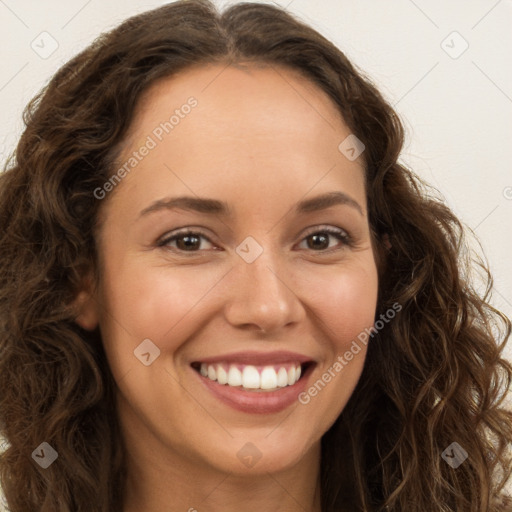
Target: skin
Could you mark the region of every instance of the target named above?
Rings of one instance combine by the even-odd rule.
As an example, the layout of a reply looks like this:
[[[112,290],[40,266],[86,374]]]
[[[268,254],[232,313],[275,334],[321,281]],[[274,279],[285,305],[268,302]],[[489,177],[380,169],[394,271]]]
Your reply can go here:
[[[189,365],[202,358],[246,350],[263,352],[289,350],[307,355],[316,362],[309,384],[318,380],[364,329],[374,324],[378,287],[377,266],[368,223],[362,157],[350,162],[337,147],[351,133],[328,95],[294,71],[252,64],[248,67],[211,65],[190,69],[154,84],[141,98],[119,162],[120,166],[172,112],[193,95],[199,103],[102,201],[98,236],[101,271],[100,287],[94,290],[84,287],[77,300],[81,313],[76,322],[88,329],[100,328],[110,366],[118,387],[118,411],[129,462],[125,512],[190,511],[320,511],[319,477],[320,439],[344,408],[360,377],[366,353],[366,346],[306,406],[297,402],[279,413],[257,415],[233,410],[206,390]],[[224,217],[180,210],[161,210],[139,217],[141,212],[156,200],[183,195],[198,196],[227,201],[232,215]],[[298,201],[331,191],[343,191],[360,204],[362,213],[347,204],[299,215],[292,210]],[[158,239],[185,226],[202,232],[207,237],[196,239],[193,252],[183,250],[183,238],[158,248]],[[249,264],[234,251],[247,236],[253,237],[264,250],[256,260]],[[134,350],[147,337],[160,349],[160,356],[146,367],[134,355]],[[352,235],[352,247],[332,236],[315,243],[311,236],[326,227],[339,228]],[[248,441],[257,447],[262,457],[252,468],[243,464],[236,454]]]

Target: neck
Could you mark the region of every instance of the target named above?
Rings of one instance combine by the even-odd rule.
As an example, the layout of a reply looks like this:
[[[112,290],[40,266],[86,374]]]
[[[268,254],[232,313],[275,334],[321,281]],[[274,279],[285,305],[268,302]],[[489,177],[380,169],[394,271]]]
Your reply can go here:
[[[284,510],[288,512],[321,512],[320,491],[319,481],[308,478],[294,478],[286,472],[241,478],[236,476],[219,474],[208,477],[203,474],[198,479],[197,474],[191,475],[177,474],[170,470],[166,475],[160,474],[150,476],[150,471],[142,478],[137,478],[134,471],[129,477],[128,481],[124,512],[134,512],[142,510],[146,512],[158,512],[165,510],[172,512],[201,512],[205,510],[209,512],[259,512],[263,511],[276,512]]]

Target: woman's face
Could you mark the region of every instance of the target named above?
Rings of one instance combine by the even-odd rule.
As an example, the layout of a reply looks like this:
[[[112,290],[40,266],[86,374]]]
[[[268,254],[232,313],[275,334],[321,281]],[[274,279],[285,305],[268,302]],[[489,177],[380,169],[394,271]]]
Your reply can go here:
[[[118,179],[103,188],[99,249],[102,269],[101,285],[78,319],[87,329],[99,324],[107,356],[119,390],[118,412],[131,460],[163,466],[169,460],[183,469],[195,466],[234,473],[259,473],[291,468],[306,457],[319,455],[319,440],[343,410],[360,377],[367,349],[362,343],[349,361],[345,356],[360,333],[374,324],[379,280],[369,232],[362,160],[337,148],[351,133],[329,98],[314,85],[289,70],[252,66],[246,69],[213,65],[189,70],[160,82],[147,91],[139,107],[116,170]],[[338,200],[319,200],[329,193]],[[296,383],[297,367],[301,367],[302,376]]]

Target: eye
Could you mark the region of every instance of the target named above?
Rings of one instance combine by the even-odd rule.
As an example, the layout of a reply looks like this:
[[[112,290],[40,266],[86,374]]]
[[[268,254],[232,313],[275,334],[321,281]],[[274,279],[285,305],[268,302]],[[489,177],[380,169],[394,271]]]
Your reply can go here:
[[[197,231],[192,231],[188,229],[163,238],[156,244],[160,247],[168,247],[185,252],[197,252],[196,249],[199,249],[201,245],[201,239],[206,240],[211,243],[208,237],[202,233]],[[171,245],[176,241],[176,246]]]
[[[352,246],[353,242],[351,236],[345,231],[338,228],[327,227],[320,229],[316,228],[316,231],[311,231],[302,241],[306,241],[308,248],[313,250],[316,252],[331,252],[325,249],[330,249],[329,244],[329,237],[333,237],[342,242],[341,246]]]
[[[189,229],[185,229],[176,233],[164,237],[157,242],[157,246],[171,249],[180,252],[187,252],[189,253],[198,252],[203,248],[200,241],[205,240],[213,246],[212,242],[205,234],[200,231],[193,231]],[[341,244],[341,246],[352,246],[353,242],[351,236],[345,231],[338,228],[326,227],[321,229],[316,228],[316,231],[311,231],[302,241],[307,243],[307,248],[317,252],[331,252],[325,249],[333,249],[329,247],[329,238],[336,238]]]

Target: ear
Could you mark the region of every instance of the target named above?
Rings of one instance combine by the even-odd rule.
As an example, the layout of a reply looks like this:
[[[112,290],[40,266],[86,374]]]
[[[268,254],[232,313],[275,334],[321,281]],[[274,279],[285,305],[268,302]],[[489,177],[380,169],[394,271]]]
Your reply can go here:
[[[388,233],[384,233],[382,236],[382,241],[388,251],[391,247],[392,247],[392,245],[389,240],[389,236]]]
[[[389,249],[393,246],[390,242],[388,233],[384,233],[380,235],[377,235],[377,239],[375,249],[375,259],[378,271],[379,276],[381,276],[385,273],[388,263],[388,255]]]
[[[84,280],[84,284],[82,290],[80,290],[72,304],[73,309],[76,312],[75,321],[79,326],[86,330],[91,331],[95,330],[98,326],[99,322],[99,305],[93,293],[92,279],[88,277]]]

